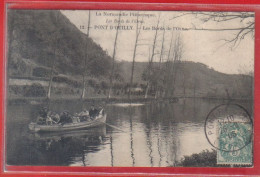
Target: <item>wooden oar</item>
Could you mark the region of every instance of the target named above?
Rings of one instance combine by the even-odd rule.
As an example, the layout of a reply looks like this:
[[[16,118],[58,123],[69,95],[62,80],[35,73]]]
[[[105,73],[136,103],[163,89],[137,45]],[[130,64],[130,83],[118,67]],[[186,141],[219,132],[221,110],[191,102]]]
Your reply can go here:
[[[95,121],[97,121],[105,124],[110,127],[118,130],[126,133],[127,132],[113,125],[108,124],[108,123],[97,120]]]
[[[119,130],[126,133],[127,132],[113,125],[107,124],[109,123],[101,122],[105,124],[106,124],[106,125],[111,127],[112,128]]]
[[[106,125],[111,127],[112,128],[119,130],[126,133],[127,132],[113,125],[111,125],[105,122],[101,122],[103,123],[106,124]],[[99,113],[100,114],[104,113],[103,112],[103,109],[101,109]],[[98,121],[100,122],[102,121]],[[96,119],[96,121],[97,121],[97,120]]]

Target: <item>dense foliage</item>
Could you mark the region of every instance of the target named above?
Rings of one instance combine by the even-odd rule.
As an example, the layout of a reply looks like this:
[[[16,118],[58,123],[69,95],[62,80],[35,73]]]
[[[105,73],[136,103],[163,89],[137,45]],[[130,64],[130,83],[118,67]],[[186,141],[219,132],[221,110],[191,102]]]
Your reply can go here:
[[[193,154],[190,156],[184,156],[180,164],[180,166],[191,167],[216,167],[217,165],[217,151],[215,150],[211,151],[205,150],[201,152],[197,154],[198,153]]]
[[[57,73],[72,75],[81,75],[84,69],[89,75],[96,76],[107,76],[111,67],[111,57],[107,55],[105,51],[90,38],[85,34],[81,32],[63,15],[58,11],[41,10],[37,11],[23,10],[8,10],[8,36],[9,46],[8,65],[9,69],[8,71],[10,75],[18,75],[29,76],[33,75],[39,77],[43,77],[48,75],[46,71],[54,65],[54,68]],[[86,67],[85,64],[85,59],[86,61]]]

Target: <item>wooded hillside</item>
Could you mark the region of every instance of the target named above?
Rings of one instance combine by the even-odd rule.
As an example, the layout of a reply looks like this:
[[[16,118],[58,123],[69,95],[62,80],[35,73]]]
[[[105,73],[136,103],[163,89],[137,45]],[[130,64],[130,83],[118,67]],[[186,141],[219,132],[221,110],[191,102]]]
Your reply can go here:
[[[86,83],[88,88],[86,97],[90,96],[94,97],[98,95],[105,97],[107,93],[112,64],[112,59],[103,48],[89,37],[83,33],[73,24],[59,11],[43,10],[8,10],[8,41],[9,45],[8,56],[8,74],[9,78],[16,78],[9,81],[9,90],[12,94],[25,96],[32,91],[27,86],[39,81],[38,87],[33,86],[38,89],[42,86],[46,90],[47,83],[51,73],[52,67],[54,72],[53,82],[56,82],[55,90],[55,94],[69,94],[80,95],[82,87],[82,75],[85,71],[87,78]],[[203,64],[185,61],[181,61],[175,64],[174,78],[169,78],[175,80],[173,85],[174,89],[174,93],[167,95],[171,97],[177,96],[182,97],[209,97],[232,98],[252,98],[253,90],[252,91],[253,77],[246,75],[230,75],[218,72]],[[132,62],[121,61],[116,63],[113,91],[114,96],[123,97],[127,95],[130,81]],[[146,86],[145,74],[148,66],[148,62],[136,62],[133,80],[133,87],[140,88],[138,96],[142,96]],[[155,93],[155,88],[159,88],[163,91],[164,76],[167,75],[162,68],[161,73],[150,76],[155,80],[157,85],[151,85],[149,92],[151,98]],[[18,84],[19,78],[27,79],[26,88]],[[158,63],[154,62],[154,68],[158,67]],[[43,92],[42,96],[47,94]]]

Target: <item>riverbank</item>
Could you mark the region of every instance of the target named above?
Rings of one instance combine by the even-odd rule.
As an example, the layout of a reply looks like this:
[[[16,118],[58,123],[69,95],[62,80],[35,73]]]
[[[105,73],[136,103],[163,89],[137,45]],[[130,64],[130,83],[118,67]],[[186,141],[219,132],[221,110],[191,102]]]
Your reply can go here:
[[[217,164],[217,150],[213,149],[211,151],[207,150],[203,150],[203,151],[199,153],[195,153],[189,156],[184,156],[184,157],[177,165],[177,166],[188,167],[231,167],[231,164]],[[237,165],[233,165],[233,167],[249,167],[252,165],[239,165],[235,164]]]
[[[96,103],[94,102],[114,103],[128,103],[132,102],[136,103],[155,102],[161,102],[165,101],[170,102],[178,102],[179,100],[192,99],[214,100],[233,101],[240,100],[248,101],[252,101],[252,99],[238,98],[230,98],[210,97],[182,97],[164,98],[160,98],[156,99],[153,97],[144,98],[144,97],[133,96],[130,100],[127,96],[125,97],[114,97],[110,98],[104,97],[89,97],[82,99],[77,96],[71,95],[67,95],[63,97],[53,97],[49,99],[45,97],[10,97],[6,100],[8,100],[8,104],[37,104],[46,103],[50,101],[53,102],[59,102],[68,100],[69,101],[78,101]]]
[[[210,151],[208,150],[203,150],[203,151],[197,154],[198,153],[195,153],[189,156],[184,156],[184,157],[178,165],[178,166],[189,167],[217,167],[217,151],[215,150]]]
[[[129,98],[116,97],[110,98],[94,97],[81,99],[76,97],[57,98],[51,98],[49,99],[41,97],[30,97],[26,98],[22,97],[24,98],[8,98],[8,104],[41,104],[49,102],[62,102],[67,100],[68,101],[78,101],[94,103],[98,102],[109,103],[142,103],[154,101],[161,102],[161,101],[176,102],[178,101],[178,98],[157,99],[151,98],[133,98],[129,99]]]

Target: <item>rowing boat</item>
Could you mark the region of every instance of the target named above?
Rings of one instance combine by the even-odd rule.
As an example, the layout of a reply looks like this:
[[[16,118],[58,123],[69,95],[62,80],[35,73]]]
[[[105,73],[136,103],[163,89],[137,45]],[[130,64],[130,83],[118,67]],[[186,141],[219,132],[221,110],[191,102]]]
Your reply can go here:
[[[85,121],[74,123],[68,123],[61,125],[62,124],[44,125],[40,125],[36,123],[33,122],[29,124],[29,129],[34,132],[49,132],[66,131],[73,130],[90,128],[95,127],[102,125],[104,125],[106,121],[106,114],[100,114],[93,120],[89,121]]]
[[[106,135],[106,125],[104,124],[97,127],[83,129],[79,129],[67,131],[45,132],[33,132],[29,134],[28,133],[28,138],[33,141],[47,141],[52,140],[56,141],[61,139],[64,138],[81,139],[79,138],[88,139],[92,139],[96,137],[105,137]]]

